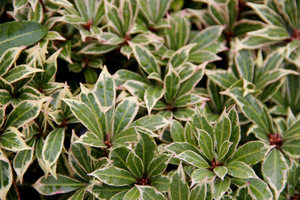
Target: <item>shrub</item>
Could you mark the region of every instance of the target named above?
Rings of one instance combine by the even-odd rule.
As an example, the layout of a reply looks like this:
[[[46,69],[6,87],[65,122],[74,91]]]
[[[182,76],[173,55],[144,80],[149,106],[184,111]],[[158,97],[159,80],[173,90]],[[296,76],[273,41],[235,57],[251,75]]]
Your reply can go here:
[[[111,200],[122,199],[188,199],[192,200],[211,199],[300,199],[300,193],[300,43],[300,1],[268,0],[264,1],[220,0],[68,0],[1,0],[0,6],[0,84],[0,199],[103,199]]]

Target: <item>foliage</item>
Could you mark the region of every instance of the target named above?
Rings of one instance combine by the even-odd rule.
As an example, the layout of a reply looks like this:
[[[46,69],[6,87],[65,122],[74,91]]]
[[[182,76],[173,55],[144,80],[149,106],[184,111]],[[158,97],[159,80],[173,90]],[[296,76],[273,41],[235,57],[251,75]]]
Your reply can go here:
[[[263,1],[229,0],[77,0],[2,0],[0,7],[0,199],[26,199],[29,193],[35,199],[70,199],[82,200],[105,199],[109,200],[124,199],[191,199],[238,199],[299,199],[300,195],[300,37],[300,2],[296,0],[267,0]]]

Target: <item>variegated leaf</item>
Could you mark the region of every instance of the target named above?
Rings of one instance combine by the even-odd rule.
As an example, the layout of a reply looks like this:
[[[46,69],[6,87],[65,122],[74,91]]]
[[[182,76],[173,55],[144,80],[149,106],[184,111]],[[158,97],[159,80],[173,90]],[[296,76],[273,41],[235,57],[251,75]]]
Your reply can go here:
[[[171,177],[170,183],[169,190],[170,199],[177,200],[183,200],[188,199],[190,193],[188,183],[187,184],[186,179],[184,171],[181,162],[174,174]]]
[[[176,95],[178,91],[180,84],[180,78],[178,74],[171,65],[169,65],[168,70],[168,72],[165,77],[164,82],[164,88],[165,92],[164,96],[167,103],[171,103],[172,101]]]
[[[0,138],[0,144],[1,148],[11,151],[16,152],[25,150],[29,150],[32,148],[27,145],[22,137],[23,136],[22,133],[18,132],[20,131],[14,127],[10,127],[4,131]]]
[[[209,168],[210,166],[204,158],[198,154],[193,151],[189,150],[185,150],[187,151],[184,151],[175,157],[178,158],[184,161],[189,164],[199,168]]]
[[[0,175],[1,179],[0,184],[0,199],[6,199],[6,196],[12,184],[13,180],[13,175],[11,166],[9,161],[5,155],[2,151],[1,149],[0,152],[0,169],[1,167]]]
[[[135,126],[139,126],[148,129],[152,131],[156,131],[157,130],[164,127],[169,124],[169,121],[167,120],[163,117],[159,115],[152,115],[148,116],[145,116],[139,119],[134,121],[130,126],[132,127]]]
[[[160,200],[166,200],[166,199],[163,194],[162,194],[158,191],[152,187],[150,186],[136,186],[138,189],[140,193],[140,198],[146,200],[153,200],[151,199]]]
[[[148,88],[147,88],[144,94],[144,98],[148,112],[149,116],[151,112],[151,111],[157,102],[164,94],[164,89],[160,86],[152,86]]]

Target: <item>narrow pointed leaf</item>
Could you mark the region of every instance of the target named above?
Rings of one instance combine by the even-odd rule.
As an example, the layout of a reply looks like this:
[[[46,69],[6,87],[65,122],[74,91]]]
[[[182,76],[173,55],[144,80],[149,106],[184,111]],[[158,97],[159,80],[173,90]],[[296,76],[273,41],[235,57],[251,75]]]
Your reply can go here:
[[[166,102],[169,103],[173,100],[175,96],[178,91],[180,84],[180,78],[178,74],[173,68],[171,65],[169,65],[168,72],[166,76],[165,77],[164,82],[164,86],[165,94],[164,94]]]
[[[47,178],[44,176],[39,179],[33,186],[38,192],[44,195],[51,195],[65,193],[73,191],[85,185],[85,183],[80,182],[74,179],[61,175],[57,175],[57,179],[56,179],[52,176],[48,176]]]
[[[207,189],[207,185],[205,184],[198,184],[194,187],[193,188],[190,193],[190,199],[204,200],[206,199]]]
[[[80,166],[86,173],[90,173],[92,170],[92,159],[91,161],[89,153],[86,147],[82,144],[78,143],[74,143],[74,145],[73,143],[70,149],[70,152],[76,161]]]
[[[0,144],[1,148],[11,151],[16,152],[24,150],[28,150],[31,149],[25,142],[23,138],[22,139],[21,134],[16,128],[12,127],[10,127],[1,135],[0,140]]]
[[[213,169],[213,170],[218,177],[223,181],[225,176],[226,176],[228,170],[227,167],[223,166],[220,166]]]
[[[194,185],[196,183],[201,183],[208,180],[208,181],[217,176],[216,175],[216,174],[208,169],[200,168],[195,170],[194,170],[191,176],[192,181],[192,185]]]
[[[159,129],[164,127],[169,124],[169,121],[167,120],[163,117],[159,115],[149,115],[151,116],[146,116],[139,119],[133,122],[130,126],[139,126],[148,129],[152,131],[155,131]]]
[[[124,200],[136,200],[138,199],[140,195],[139,190],[135,187],[134,187],[127,192],[126,193],[124,196],[122,196]]]
[[[253,81],[254,71],[254,62],[252,54],[253,53],[249,50],[240,50],[235,56],[235,62],[237,70],[240,76],[247,80],[251,82]]]
[[[171,126],[170,129],[170,133],[172,138],[174,142],[183,142],[185,141],[184,134],[184,130],[181,124],[181,123],[176,120],[172,120]]]
[[[205,70],[206,75],[215,83],[219,86],[226,89],[227,88],[228,88],[232,85],[237,81],[237,78],[231,73],[227,71],[219,69],[215,70]]]
[[[24,47],[20,47],[16,48],[11,48],[2,53],[0,60],[0,76],[4,75],[12,66],[12,64],[16,61]]]
[[[154,177],[164,172],[167,166],[170,159],[170,156],[168,155],[162,154],[153,159],[149,164],[147,171],[147,175],[150,177]]]
[[[189,195],[189,187],[187,181],[186,183],[186,179],[184,171],[181,162],[177,170],[173,174],[171,178],[169,189],[170,198],[174,200],[183,200],[188,199]]]
[[[123,186],[135,183],[136,181],[132,174],[125,170],[120,168],[114,167],[107,167],[105,168],[99,169],[90,174],[91,175],[95,177],[101,181],[109,185],[116,186]]]
[[[0,178],[1,176],[0,183],[0,199],[6,199],[6,196],[12,184],[13,180],[13,176],[12,169],[10,165],[10,163],[6,156],[3,153],[1,149],[0,151]]]
[[[280,194],[285,187],[287,182],[287,175],[289,168],[283,155],[279,150],[275,149],[273,149],[268,155],[265,159],[262,166],[262,172],[264,179],[274,191],[276,200],[279,196],[280,196]]]
[[[134,150],[137,155],[141,158],[145,167],[149,165],[149,164],[152,160],[154,156],[154,153],[157,147],[153,137],[145,133],[141,132],[139,134],[139,139],[137,144]]]
[[[190,150],[187,150],[183,152],[176,156],[176,158],[180,158],[178,159],[185,161],[187,163],[199,168],[208,168],[210,167],[208,163],[206,162],[204,158],[203,158],[198,154]]]
[[[222,197],[229,187],[231,182],[229,178],[228,177],[224,177],[226,178],[222,181],[221,179],[217,179],[213,184],[212,189],[212,194],[214,199],[218,200]]]
[[[190,150],[196,152],[194,153],[199,153],[199,150],[194,146],[186,142],[174,142],[169,145],[165,147],[167,151],[168,151],[176,155],[177,155],[187,150]]]
[[[169,61],[170,63],[173,67],[174,68],[176,68],[188,60],[190,51],[196,44],[192,44],[184,46],[179,49],[174,53],[173,54],[170,59]]]
[[[229,118],[223,113],[219,120],[218,121],[215,126],[215,131],[214,129],[215,134],[216,148],[219,153],[220,153],[221,149],[221,147],[224,141],[229,140],[231,132],[231,124]]]
[[[256,176],[256,175],[252,168],[244,163],[244,162],[239,161],[235,161],[231,163],[226,165],[226,166],[228,170],[228,174],[236,178],[246,179],[247,178],[255,178]]]
[[[205,130],[196,128],[200,137],[199,139],[200,143],[199,144],[200,148],[205,156],[210,160],[212,160],[214,151],[213,152],[214,146],[214,144],[211,136]]]
[[[47,32],[47,28],[44,26],[36,22],[28,21],[17,22],[19,21],[12,21],[14,22],[9,22],[1,24],[0,27],[0,50],[1,48],[0,53],[1,54],[6,50],[13,47],[17,47],[21,46],[30,45],[40,40]]]
[[[142,176],[144,172],[144,168],[142,160],[133,152],[130,152],[128,156],[126,161],[128,168],[133,175],[137,178],[142,177]]]
[[[164,91],[162,87],[158,86],[153,86],[148,88],[147,88],[146,92],[145,90],[144,98],[148,112],[149,115],[151,112],[151,111],[159,99],[164,95]]]
[[[120,145],[124,145],[124,144],[137,142],[138,138],[137,137],[138,133],[137,135],[137,130],[135,128],[131,127],[129,128],[128,128],[120,132],[116,135],[114,135],[112,143],[115,144]]]
[[[127,161],[126,161],[128,156],[130,152],[129,149],[123,146],[119,147],[117,147],[112,150],[110,154],[110,160],[114,160],[113,161],[114,166],[124,169],[128,169],[127,165]]]
[[[76,141],[76,143],[80,143],[88,146],[101,148],[105,148],[106,146],[100,138],[96,135],[91,132],[87,131],[87,132],[80,136],[79,140]]]
[[[158,191],[152,187],[148,186],[136,186],[140,192],[140,198],[146,200],[154,200],[152,199],[159,200],[166,200],[166,198]]]
[[[65,133],[63,132],[65,132],[63,128],[58,128],[60,129],[56,129],[51,132],[50,132],[45,141],[44,144],[42,152],[42,156],[47,168],[50,169],[50,168],[58,159],[61,153],[63,146],[64,139]]]
[[[120,103],[119,103],[115,111],[114,116],[114,123],[113,130],[115,135],[116,135],[127,127],[128,127],[131,122],[132,122],[136,115],[139,107],[135,98],[131,97],[125,99]]]

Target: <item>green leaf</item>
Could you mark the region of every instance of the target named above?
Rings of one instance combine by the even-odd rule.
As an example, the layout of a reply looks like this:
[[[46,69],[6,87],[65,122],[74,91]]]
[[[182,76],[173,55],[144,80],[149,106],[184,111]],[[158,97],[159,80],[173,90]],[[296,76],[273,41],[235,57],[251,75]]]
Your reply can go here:
[[[61,175],[57,175],[57,177],[55,180],[54,176],[48,176],[47,178],[44,176],[37,180],[33,185],[33,186],[40,194],[47,195],[52,195],[70,192],[80,188],[81,187],[85,185],[85,183],[80,182],[74,179]]]
[[[170,57],[169,62],[174,69],[175,69],[188,60],[189,56],[189,54],[191,50],[196,44],[189,44],[191,45],[187,45],[182,47],[172,54],[171,59]]]
[[[32,162],[33,160],[34,150],[32,149],[28,150],[23,150],[18,152],[14,158],[13,163],[13,167],[19,179],[21,184],[23,183],[23,177],[28,168]],[[30,147],[34,147],[35,145],[35,139],[34,139],[29,142]]]
[[[113,76],[113,77],[117,86],[119,86],[123,84],[127,81],[129,80],[133,80],[141,82],[145,84],[149,84],[148,80],[144,78],[140,75],[139,74],[128,70],[123,69],[119,69]]]
[[[70,108],[72,112],[79,121],[89,130],[93,133],[97,135],[102,141],[103,139],[103,135],[100,127],[97,120],[97,117],[93,111],[85,104],[77,100],[65,99],[62,100],[70,107]]]
[[[171,177],[170,185],[169,186],[169,190],[170,198],[174,200],[183,200],[188,199],[189,195],[189,187],[187,182],[186,181],[185,172],[184,174],[183,168],[181,162],[174,174]]]
[[[187,150],[190,150],[196,152],[194,153],[199,153],[199,150],[197,148],[190,144],[186,142],[174,142],[165,147],[166,149],[167,150],[172,153],[176,155],[177,155]]]
[[[83,199],[86,192],[86,188],[82,187],[84,188],[81,188],[74,193],[68,200],[79,200]]]
[[[91,172],[92,170],[92,159],[91,161],[89,153],[88,151],[84,145],[79,143],[73,143],[71,146],[70,151],[69,153],[71,154],[78,164],[85,172],[86,174]]]
[[[111,160],[115,161],[113,163],[114,166],[124,169],[128,169],[127,165],[127,161],[126,161],[128,156],[130,152],[129,149],[123,146],[118,146],[120,147],[116,147],[111,151],[110,156],[110,160]]]
[[[161,155],[160,155],[155,158],[150,162],[148,167],[147,172],[148,177],[154,177],[158,175],[159,175],[164,172],[167,166],[171,156],[163,154]]]
[[[267,27],[254,31],[248,33],[248,34],[250,37],[253,36],[264,37],[271,40],[280,40],[278,41],[284,40],[290,38],[290,35],[285,28],[269,25],[271,26],[265,26]]]
[[[300,120],[298,120],[292,124],[283,135],[284,135],[284,140],[295,139],[299,139],[300,137]]]
[[[101,148],[105,148],[106,146],[103,142],[98,136],[91,132],[87,131],[87,132],[80,136],[79,140],[76,141],[76,143],[80,143],[88,146]]]
[[[249,50],[240,50],[235,56],[235,64],[240,77],[241,77],[251,82],[253,81],[254,75],[254,62],[252,52]]]
[[[92,43],[87,45],[78,52],[79,54],[94,55],[101,55],[112,51],[118,47],[118,45],[110,45],[94,43]]]
[[[215,136],[216,146],[217,152],[220,153],[221,151],[221,147],[224,141],[229,140],[231,132],[231,124],[229,119],[224,112],[219,119],[215,126],[214,133],[215,131]]]
[[[208,169],[203,168],[199,168],[199,169],[194,170],[191,176],[192,182],[191,186],[192,185],[194,185],[196,183],[200,183],[208,181],[212,180],[211,179],[216,177],[216,174]]]
[[[0,144],[1,148],[6,149],[10,151],[16,152],[24,150],[28,150],[31,149],[25,142],[23,138],[21,136],[23,135],[14,127],[10,127],[4,131],[0,138]]]
[[[114,120],[113,131],[115,135],[116,135],[127,127],[128,127],[135,117],[139,108],[138,104],[137,106],[137,101],[134,97],[130,97],[123,100],[123,101],[119,103],[115,111],[114,116]]]
[[[97,198],[102,199],[111,199],[111,197],[118,193],[122,192],[123,191],[127,191],[131,189],[131,187],[127,186],[118,187],[114,186],[104,185],[106,184],[100,185],[95,184],[89,191],[90,192]]]
[[[256,175],[252,168],[243,162],[239,161],[235,161],[228,164],[226,166],[228,170],[228,174],[236,178],[244,179],[249,178],[255,178],[256,176]]]
[[[220,167],[215,167],[213,170],[218,177],[223,181],[224,181],[224,177],[226,176],[228,170],[227,167],[223,166],[218,166]]]
[[[190,150],[185,150],[187,151],[184,151],[175,157],[186,162],[187,163],[199,168],[207,168],[211,167],[209,165],[204,158],[203,158],[198,154]]]
[[[143,176],[144,171],[144,167],[143,162],[140,157],[137,156],[134,152],[130,152],[129,155],[128,155],[126,160],[127,166],[130,171],[135,177],[135,178],[139,178]]]
[[[26,100],[28,101],[23,101],[15,107],[11,113],[8,116],[4,125],[4,129],[9,128],[7,127],[12,126],[18,128],[29,122],[35,118],[37,117],[40,112],[43,101],[42,100],[38,101],[30,100]]]
[[[283,152],[284,152],[288,155],[293,158],[299,158],[300,156],[300,150],[299,146],[300,142],[300,139],[291,139],[293,140],[289,140],[283,143],[282,148]]]
[[[262,166],[262,174],[265,180],[273,190],[275,194],[275,199],[278,199],[279,196],[282,191],[285,187],[287,182],[287,175],[289,168],[283,155],[279,150],[275,149],[271,150],[267,157],[265,159]]]
[[[91,175],[95,177],[101,181],[109,185],[116,186],[123,186],[135,183],[136,181],[132,174],[127,171],[123,169],[111,166],[111,167],[102,168],[97,170],[90,174]]]
[[[174,142],[183,142],[185,141],[184,134],[184,130],[181,124],[181,123],[176,120],[172,120],[170,128],[170,133],[172,138]]]
[[[180,84],[180,78],[178,74],[171,65],[169,65],[168,70],[168,72],[165,77],[164,82],[164,86],[165,94],[164,94],[166,102],[169,103],[171,103],[175,96],[178,91]]]
[[[124,196],[119,196],[125,200],[136,200],[138,199],[140,195],[139,190],[135,187],[134,187],[127,192],[126,193]]]
[[[217,70],[205,70],[205,73],[209,78],[211,80],[219,86],[226,89],[230,87],[232,85],[237,81],[237,78],[231,73],[227,71],[219,69],[215,69]]]
[[[205,156],[210,160],[214,159],[213,158],[214,150],[214,144],[212,138],[209,133],[202,129],[200,129],[196,128],[199,136],[199,146]]]
[[[0,175],[1,179],[0,184],[0,199],[6,199],[6,196],[12,184],[13,180],[13,175],[9,160],[7,158],[3,153],[1,149],[0,151]]]
[[[112,77],[109,73],[106,66],[105,65],[95,85],[94,91],[98,98],[102,107],[101,109],[104,113],[105,112],[114,106],[115,102],[116,92],[114,79]]]
[[[136,59],[139,64],[146,73],[151,74],[152,72],[156,72],[160,74],[160,69],[155,58],[151,52],[146,48],[140,45],[139,45],[129,42],[130,47],[133,49],[133,52]]]
[[[206,184],[198,184],[194,187],[193,188],[190,193],[190,197],[189,199],[205,200],[206,198],[207,191],[207,187]]]
[[[203,66],[200,67],[202,68],[197,69],[195,73],[187,80],[184,82],[180,84],[180,87],[177,93],[177,97],[179,97],[190,92],[190,91],[194,89],[194,88],[202,78],[204,73],[204,69],[205,65]]]
[[[226,178],[222,181],[221,179],[217,179],[213,184],[212,189],[212,194],[214,199],[220,199],[222,197],[229,187],[231,182],[229,178],[228,177],[224,177]]]
[[[45,140],[42,152],[42,156],[48,170],[49,168],[57,161],[60,155],[63,148],[64,137],[65,135],[63,127],[52,131],[49,134],[46,138],[46,140]]]
[[[220,152],[218,152],[218,160],[222,160],[227,154],[227,152],[228,152],[230,148],[233,143],[228,140],[227,140],[225,141],[224,141],[220,148]]]
[[[152,187],[148,186],[136,186],[138,189],[140,193],[140,198],[144,200],[154,200],[152,199],[159,200],[166,200],[166,198],[158,191]]]
[[[148,129],[152,131],[155,131],[159,129],[164,127],[169,124],[169,121],[167,120],[163,117],[159,115],[151,115],[149,116],[145,116],[133,122],[130,126],[139,126]]]
[[[162,87],[160,86],[152,86],[148,88],[147,88],[144,94],[144,98],[148,112],[149,116],[151,113],[151,111],[159,99],[164,95],[164,91]]]
[[[264,129],[265,133],[265,134],[274,132],[273,131],[273,127],[270,114],[269,113],[266,109],[264,105],[251,94],[249,92],[245,97],[243,94],[242,90],[241,90],[237,88],[234,88],[229,91],[223,93],[227,95],[234,99],[241,109],[244,115],[259,126]]]
[[[265,5],[259,4],[249,3],[248,1],[247,5],[253,9],[266,23],[271,24],[285,28],[285,24],[283,20],[280,15]]]
[[[268,152],[269,149],[268,148],[263,142],[257,141],[251,141],[249,142],[248,142],[237,149],[234,154],[230,160],[230,163],[234,161],[241,161],[247,164],[253,165],[259,162],[265,157]]]
[[[208,121],[204,115],[200,114],[197,114],[193,116],[192,120],[192,124],[193,126],[206,131],[210,135],[213,140],[214,138],[214,132],[213,128]]]
[[[144,94],[147,88],[149,87],[148,84],[146,84],[142,82],[133,80],[128,80],[130,81],[125,81],[127,82],[123,85],[122,85],[127,91],[128,89],[128,92],[134,96],[138,97],[138,99],[143,101],[144,99]]]
[[[151,185],[157,189],[159,191],[163,193],[167,192],[168,190],[170,180],[169,177],[168,177],[164,175],[159,175],[155,177],[151,177]]]
[[[7,50],[3,53],[2,54],[0,60],[0,75],[1,77],[11,68],[13,63],[16,61],[24,47],[20,47],[16,48],[11,48]]]
[[[112,141],[113,145],[126,145],[128,143],[132,143],[137,142],[138,138],[137,140],[137,130],[134,127],[128,128],[120,132],[116,135],[115,134]]]
[[[153,137],[145,133],[141,132],[139,134],[138,142],[134,150],[137,155],[142,159],[144,167],[146,168],[152,160],[154,156],[154,153],[157,147]]]
[[[191,52],[188,60],[191,62],[199,64],[204,64],[210,62],[221,60],[221,57],[218,56],[214,53],[210,51],[206,50],[199,50]]]
[[[0,27],[0,54],[1,54],[6,50],[13,47],[17,47],[21,46],[30,45],[40,40],[47,32],[47,28],[44,26],[38,23],[29,21],[24,21],[20,22],[14,21],[13,22],[9,22],[1,24]]]
[[[174,107],[186,107],[192,105],[194,105],[206,99],[202,97],[201,97],[198,95],[190,93],[191,94],[186,94],[176,99],[174,103]]]
[[[105,7],[105,12],[106,16],[109,21],[109,25],[113,27],[117,33],[121,36],[125,33],[123,29],[122,23],[123,17],[121,19],[120,12],[117,7],[108,1],[104,1]]]

